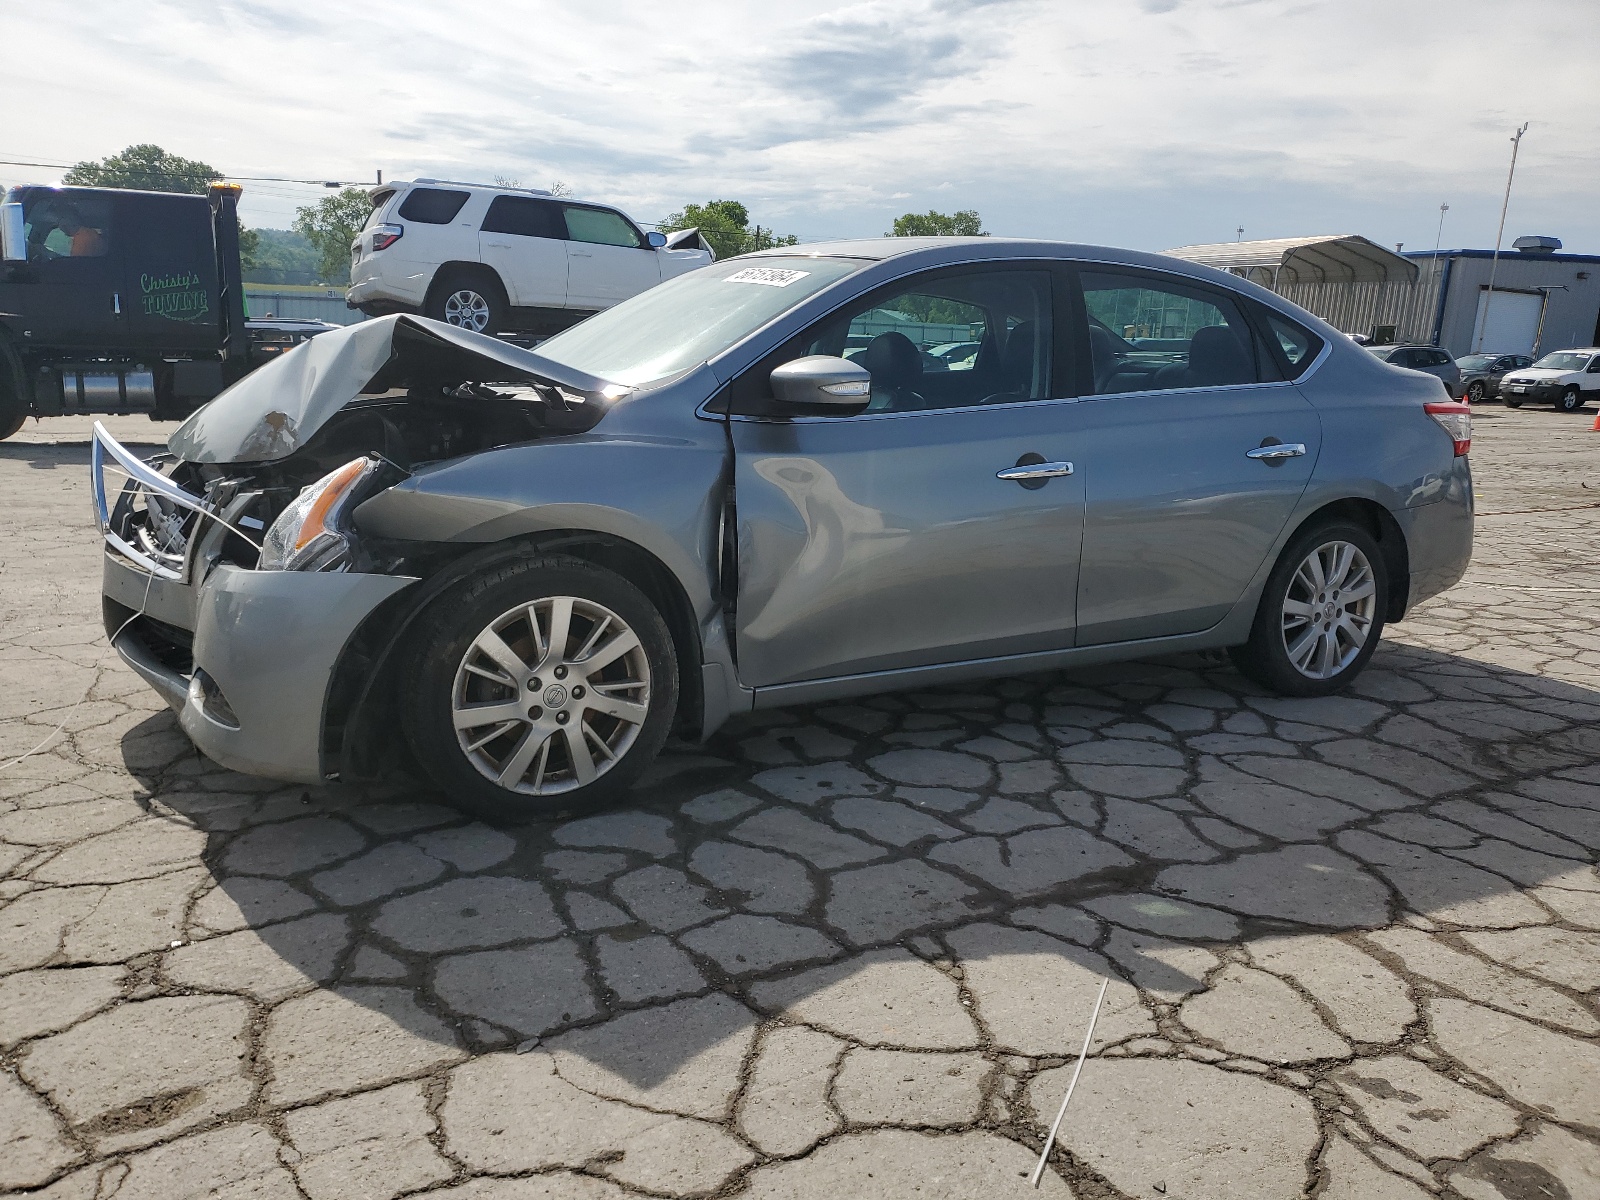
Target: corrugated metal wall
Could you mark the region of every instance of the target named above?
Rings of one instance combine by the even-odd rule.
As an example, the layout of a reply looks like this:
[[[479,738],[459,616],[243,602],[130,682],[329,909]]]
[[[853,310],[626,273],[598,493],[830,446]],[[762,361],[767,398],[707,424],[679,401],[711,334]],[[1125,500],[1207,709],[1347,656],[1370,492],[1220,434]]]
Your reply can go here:
[[[249,314],[253,317],[263,317],[269,314],[285,318],[317,319],[344,326],[365,320],[363,313],[346,307],[343,289],[330,289],[314,292],[291,291],[275,289],[269,285],[245,285],[245,293]]]
[[[1376,326],[1393,325],[1399,340],[1427,340],[1440,282],[1425,269],[1416,284],[1392,281],[1353,283],[1329,282],[1281,284],[1275,289],[1277,293],[1312,312],[1347,334],[1370,334]]]

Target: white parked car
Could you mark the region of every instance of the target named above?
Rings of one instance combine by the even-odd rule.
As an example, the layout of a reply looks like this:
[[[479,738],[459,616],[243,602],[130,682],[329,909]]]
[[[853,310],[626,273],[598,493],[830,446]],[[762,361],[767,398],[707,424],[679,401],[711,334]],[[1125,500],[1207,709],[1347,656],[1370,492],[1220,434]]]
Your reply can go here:
[[[352,246],[351,283],[346,303],[369,315],[419,313],[476,332],[492,334],[511,329],[550,334],[675,276],[708,264],[715,256],[697,230],[646,234],[622,211],[604,205],[555,197],[550,192],[419,179],[382,185],[371,192],[374,209]]]
[[[1526,401],[1550,402],[1563,412],[1577,412],[1591,399],[1600,399],[1600,347],[1556,351],[1545,355],[1528,367],[1515,370],[1502,377],[1499,390],[1502,399],[1508,407],[1519,407]]]

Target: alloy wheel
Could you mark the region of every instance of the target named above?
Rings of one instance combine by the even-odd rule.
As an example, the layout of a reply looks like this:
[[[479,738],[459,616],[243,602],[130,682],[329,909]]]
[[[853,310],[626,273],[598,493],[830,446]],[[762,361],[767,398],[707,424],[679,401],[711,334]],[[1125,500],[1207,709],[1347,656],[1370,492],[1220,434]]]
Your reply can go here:
[[[446,298],[444,306],[444,319],[447,323],[469,330],[481,333],[487,328],[491,313],[487,298],[475,291],[465,287],[454,292]]]
[[[479,773],[503,789],[534,796],[554,795],[586,786],[613,768],[636,742],[650,709],[651,678],[648,657],[638,636],[614,611],[580,597],[556,596],[521,605],[498,616],[469,645],[456,672],[451,697],[452,717],[460,751]]]
[[[1281,634],[1289,661],[1299,673],[1310,679],[1327,680],[1339,674],[1360,655],[1373,625],[1377,602],[1375,574],[1364,552],[1347,541],[1331,541],[1313,549],[1292,574],[1282,607]]]

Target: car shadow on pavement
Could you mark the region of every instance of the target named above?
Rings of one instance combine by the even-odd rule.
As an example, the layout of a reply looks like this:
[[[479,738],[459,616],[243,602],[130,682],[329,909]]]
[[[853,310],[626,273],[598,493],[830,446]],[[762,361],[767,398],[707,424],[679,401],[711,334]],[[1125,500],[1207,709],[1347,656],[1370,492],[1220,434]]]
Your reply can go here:
[[[565,823],[496,828],[462,817],[423,786],[300,788],[237,776],[198,758],[167,713],[148,718],[123,737],[124,763],[153,786],[152,810],[204,831],[205,880],[190,898],[183,941],[160,954],[159,976],[169,988],[242,995],[262,1006],[266,1057],[300,1046],[298,1066],[276,1066],[268,1097],[294,1103],[494,1049],[538,1047],[567,1081],[641,1104],[692,1086],[683,1074],[736,1072],[772,1017],[860,1045],[982,1051],[1058,1061],[1074,1054],[1102,975],[1112,979],[1095,1046],[1114,1055],[1157,1036],[1192,1047],[1194,1057],[1236,1055],[1265,996],[1305,1018],[1278,1062],[1323,1060],[1400,1038],[1419,1021],[1417,979],[1434,995],[1462,995],[1552,1028],[1600,1034],[1583,989],[1497,977],[1479,951],[1502,932],[1568,924],[1600,929],[1600,692],[1452,655],[1388,642],[1351,693],[1316,701],[1266,697],[1214,656],[1192,656],[785,710],[735,720],[705,747],[673,746],[627,806]]]

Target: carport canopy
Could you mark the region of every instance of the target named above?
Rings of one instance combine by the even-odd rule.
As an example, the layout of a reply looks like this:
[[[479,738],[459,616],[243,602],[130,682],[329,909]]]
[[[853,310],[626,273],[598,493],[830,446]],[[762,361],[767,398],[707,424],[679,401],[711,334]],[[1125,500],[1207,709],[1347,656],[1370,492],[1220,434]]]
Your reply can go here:
[[[1273,289],[1280,285],[1327,282],[1352,283],[1397,281],[1411,284],[1420,276],[1416,263],[1359,235],[1325,235],[1318,236],[1187,246],[1166,251],[1168,255],[1221,269]]]

